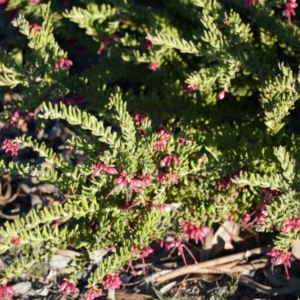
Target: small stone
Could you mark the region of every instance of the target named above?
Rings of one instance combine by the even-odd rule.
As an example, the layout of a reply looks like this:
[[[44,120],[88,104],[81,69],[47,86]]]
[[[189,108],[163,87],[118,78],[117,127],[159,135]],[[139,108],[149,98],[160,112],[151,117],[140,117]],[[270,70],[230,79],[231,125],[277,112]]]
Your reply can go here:
[[[68,264],[72,261],[72,258],[64,256],[57,254],[55,254],[51,259],[50,257],[49,264],[49,268],[52,269],[61,269],[66,268]]]
[[[29,289],[30,291],[32,287],[32,283],[28,281],[26,282],[20,282],[13,285],[12,287],[16,292],[20,294],[24,294],[28,293]]]

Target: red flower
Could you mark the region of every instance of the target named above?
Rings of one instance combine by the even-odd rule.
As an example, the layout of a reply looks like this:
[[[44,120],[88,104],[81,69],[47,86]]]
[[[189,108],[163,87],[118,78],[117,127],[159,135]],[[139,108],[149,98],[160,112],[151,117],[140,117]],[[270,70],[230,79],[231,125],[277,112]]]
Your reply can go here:
[[[165,242],[164,245],[169,251],[172,247],[173,248],[171,252],[170,251],[169,256],[173,253],[176,248],[178,248],[178,252],[182,257],[185,265],[187,268],[187,265],[184,253],[184,249],[188,252],[193,259],[195,263],[199,263],[197,261],[190,250],[183,244],[182,243],[180,239],[176,238],[171,242]]]
[[[74,95],[72,96],[63,98],[59,98],[53,101],[54,104],[64,103],[65,104],[73,106],[77,105],[83,102],[84,101],[84,97],[81,95]]]
[[[144,47],[147,51],[151,50],[154,46],[152,42],[150,40],[146,39],[145,38]]]
[[[122,208],[122,212],[124,212],[131,209],[132,208],[140,204],[139,203],[137,200],[133,199],[134,200],[128,201],[124,200],[121,205]]]
[[[12,140],[6,139],[5,139],[1,148],[6,151],[5,152],[5,153],[10,152],[11,152],[11,156],[17,156],[18,154],[19,147],[17,143]]]
[[[262,190],[265,194],[265,195],[263,203],[266,203],[272,198],[280,196],[280,192],[275,190],[271,190],[270,188],[265,188]]]
[[[168,174],[163,172],[159,172],[159,174],[157,176],[157,180],[158,180],[160,184],[166,184],[168,179]]]
[[[241,220],[246,224],[242,229],[243,231],[246,227],[250,226],[254,226],[252,225],[256,223],[259,224],[263,224],[265,223],[265,219],[268,215],[266,206],[267,206],[271,199],[280,195],[280,192],[267,188],[262,190],[265,194],[264,199],[258,206],[251,214],[247,214],[241,217]],[[253,221],[249,223],[250,219],[255,215],[256,215],[253,219]]]
[[[110,36],[104,37],[100,44],[98,51],[97,49],[97,54],[100,55],[105,47],[113,41],[118,42],[120,42],[120,37],[117,35],[112,35],[114,36]]]
[[[299,5],[296,2],[296,0],[288,0],[285,5],[285,8],[283,12],[283,16],[286,16],[288,20],[288,25],[290,26],[292,25],[291,18],[292,15],[295,15],[295,8]]]
[[[141,178],[142,181],[144,186],[150,185],[151,183],[151,179],[150,175],[146,174],[144,175],[142,175]]]
[[[69,70],[69,69],[73,64],[71,60],[63,58],[59,58],[59,60],[55,63],[54,68],[55,69],[60,69]]]
[[[150,64],[149,62],[148,69],[155,72],[155,70],[156,72],[158,68],[158,64],[155,62],[151,62]]]
[[[187,239],[189,239],[190,238],[195,240],[196,244],[198,244],[199,239],[203,245],[204,243],[204,239],[210,231],[208,227],[204,226],[198,227],[195,225],[189,222],[182,221],[181,224],[181,225],[183,228],[184,233]]]
[[[204,163],[205,161],[205,155],[202,155],[199,159],[200,164],[201,163]]]
[[[114,183],[121,189],[127,185],[128,182],[129,184],[129,180],[127,178],[125,173],[123,172],[121,172],[118,177],[114,180]]]
[[[34,31],[35,32],[39,32],[41,28],[41,26],[38,26],[40,25],[33,23],[35,24],[31,24],[29,27],[29,29]]]
[[[19,246],[21,242],[19,237],[13,237],[11,240],[11,244],[14,246]]]
[[[141,258],[143,265],[143,274],[146,274],[146,270],[145,266],[146,266],[145,262],[145,258],[147,258],[149,254],[153,253],[153,249],[149,247],[146,247],[140,252],[139,257],[140,258]]]
[[[100,297],[102,294],[102,289],[98,289],[94,287],[91,287],[87,292],[85,296],[85,300],[92,300],[97,297]]]
[[[287,279],[291,279],[290,278],[288,271],[288,267],[292,267],[291,266],[290,260],[291,254],[290,252],[284,252],[284,251],[273,248],[267,254],[271,256],[271,261],[274,267],[275,266],[283,264],[284,266],[287,278]]]
[[[106,164],[100,163],[95,163],[93,166],[95,170],[92,175],[92,179],[93,178],[99,175],[99,173],[103,171],[109,174],[114,175],[118,174],[118,172],[114,167],[105,165]]]
[[[161,129],[158,134],[159,134],[159,136],[158,140],[155,141],[153,148],[155,150],[165,150],[168,141],[170,137],[169,132],[167,130]]]
[[[246,224],[250,221],[251,217],[251,214],[248,213],[243,215],[242,214],[241,218],[240,218],[242,222]]]
[[[144,130],[140,129],[137,131],[140,138],[143,138],[146,134],[146,132]]]
[[[290,231],[292,229],[299,230],[300,228],[300,220],[298,218],[294,217],[293,218],[286,220],[282,227],[281,226],[281,231],[282,233],[286,233]]]
[[[159,172],[159,174],[157,176],[157,180],[158,180],[160,184],[168,184],[166,183],[178,184],[178,178],[176,174],[177,173],[169,173]]]
[[[187,83],[184,83],[181,88],[184,92],[188,93],[196,91],[198,89],[198,85],[197,84],[193,84],[191,85]]]
[[[192,138],[188,137],[187,138],[183,137],[179,137],[179,143],[181,146],[185,146],[184,145],[187,141],[191,142],[192,140]]]
[[[16,296],[17,294],[17,293],[12,287],[3,285],[1,283],[0,288],[0,299],[12,299],[12,296]]]
[[[64,295],[63,299],[65,300],[70,293],[76,294],[77,291],[76,288],[75,284],[74,284],[70,282],[64,281],[60,286],[59,290],[60,292],[64,291]]]
[[[147,119],[147,117],[141,114],[137,113],[136,115],[135,113],[134,120],[135,124],[138,126],[140,126],[142,121]]]
[[[33,119],[35,115],[34,116],[34,112],[26,112],[26,117],[30,119]]]
[[[118,289],[122,285],[122,281],[120,280],[119,275],[117,272],[116,274],[112,275],[105,275],[105,276],[102,283],[104,288],[107,289]]]
[[[155,141],[153,148],[155,150],[165,150],[167,144],[167,140],[159,139]]]
[[[229,185],[231,181],[231,178],[235,179],[236,178],[239,176],[240,171],[236,171],[238,172],[235,172],[231,174],[229,174],[220,179],[219,182],[216,183],[216,188],[219,192],[222,188],[227,188]]]
[[[255,5],[257,0],[245,0],[245,6],[248,7],[254,5]]]
[[[140,192],[139,188],[143,186],[144,186],[143,180],[142,182],[140,179],[136,179],[134,178],[130,180],[130,184],[133,189],[138,193]]]
[[[114,180],[114,182],[116,185],[109,193],[106,197],[105,199],[106,199],[117,189],[122,189],[125,187],[132,188],[135,192],[140,193],[140,187],[142,187],[145,185],[143,181],[139,179],[135,178],[128,178],[124,172],[121,172],[118,177]]]
[[[169,166],[174,165],[179,163],[179,159],[174,155],[166,155],[160,162],[160,166],[163,167],[168,166],[166,167],[171,167]]]
[[[226,91],[225,89],[224,89],[222,90],[218,93],[216,98],[218,102],[219,101],[221,100],[225,97]]]

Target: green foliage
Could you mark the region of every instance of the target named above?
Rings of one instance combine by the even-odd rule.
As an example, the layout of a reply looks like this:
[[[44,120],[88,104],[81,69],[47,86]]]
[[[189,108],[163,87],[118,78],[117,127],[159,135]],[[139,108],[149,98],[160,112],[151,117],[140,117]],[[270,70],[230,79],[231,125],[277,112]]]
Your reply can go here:
[[[198,226],[212,226],[229,218],[238,222],[243,215],[255,211],[264,202],[267,213],[263,221],[255,225],[255,230],[267,232],[281,229],[287,219],[299,218],[299,145],[300,124],[298,96],[300,91],[298,68],[300,57],[297,51],[300,45],[298,21],[289,29],[285,19],[278,19],[278,0],[247,8],[242,1],[187,0],[165,1],[101,1],[101,5],[87,0],[78,1],[71,7],[63,7],[60,1],[38,5],[19,0],[8,0],[8,9],[19,8],[20,13],[9,26],[18,28],[19,43],[0,48],[0,92],[5,112],[2,119],[8,122],[12,111],[33,112],[35,122],[45,132],[53,120],[60,123],[65,130],[63,144],[71,160],[53,149],[37,135],[23,134],[14,139],[21,149],[31,149],[53,167],[49,169],[29,163],[1,160],[0,165],[1,174],[14,174],[22,178],[38,177],[39,181],[53,184],[71,196],[63,205],[44,207],[40,210],[33,210],[0,228],[1,243],[0,254],[10,250],[13,237],[19,237],[21,244],[15,247],[22,252],[34,251],[35,255],[13,264],[2,272],[7,279],[18,277],[23,270],[28,270],[42,258],[72,245],[82,254],[68,270],[68,280],[76,283],[76,275],[89,260],[90,255],[100,249],[115,249],[89,277],[89,287],[101,283],[105,275],[121,270],[131,260],[139,257],[131,251],[135,245],[141,251],[155,241],[164,239],[171,226],[177,236],[184,237],[181,221],[187,221]],[[277,248],[288,251],[299,232],[294,231],[279,234],[274,241]],[[280,192],[265,202],[265,191]],[[169,164],[161,161],[169,155],[179,160]],[[13,101],[6,101],[8,88],[13,92]],[[75,160],[77,153],[85,153],[81,163]],[[110,169],[97,172],[97,163]],[[148,117],[141,120],[135,119],[137,113]],[[40,26],[39,31],[30,27],[34,22]],[[72,65],[58,65],[70,59]],[[136,205],[126,209],[134,200]]]

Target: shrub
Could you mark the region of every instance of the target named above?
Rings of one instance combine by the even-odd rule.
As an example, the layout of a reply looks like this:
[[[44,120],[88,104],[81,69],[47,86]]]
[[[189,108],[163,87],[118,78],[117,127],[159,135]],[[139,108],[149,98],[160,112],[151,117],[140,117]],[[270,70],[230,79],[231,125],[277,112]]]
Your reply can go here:
[[[99,249],[105,249],[110,253],[89,277],[87,299],[93,299],[99,291],[99,283],[105,288],[118,288],[121,283],[117,273],[135,259],[147,257],[152,251],[149,247],[153,241],[164,240],[170,227],[175,232],[176,240],[165,245],[169,248],[176,247],[183,254],[187,249],[182,242],[183,237],[202,242],[212,225],[229,219],[241,222],[263,232],[278,231],[270,256],[274,265],[280,264],[289,265],[289,250],[299,231],[299,161],[299,118],[297,110],[300,86],[298,73],[299,21],[291,19],[297,5],[294,1],[208,1],[195,0],[157,1],[103,1],[99,5],[85,0],[65,3],[66,9],[59,3],[37,5],[35,1],[12,0],[3,6],[8,13],[17,8],[21,14],[13,18],[12,25],[19,29],[11,43],[1,43],[0,84],[2,88],[4,111],[2,116],[3,132],[12,126],[17,129],[14,138],[3,138],[2,149],[11,155],[13,159],[0,161],[2,174],[14,174],[24,178],[37,177],[40,181],[53,184],[68,195],[68,199],[57,205],[49,205],[7,222],[0,228],[1,240],[0,250],[3,254],[13,246],[30,255],[3,270],[3,289],[7,281],[17,277],[46,255],[52,255],[58,248],[63,249],[71,246],[81,253],[74,266],[70,266],[66,281],[60,288],[67,294],[75,291],[76,275]],[[42,140],[40,132],[48,132],[53,125],[49,119],[66,129],[60,142],[63,152],[55,151]],[[30,147],[52,167],[31,164],[20,158]],[[9,22],[6,27],[13,30]]]

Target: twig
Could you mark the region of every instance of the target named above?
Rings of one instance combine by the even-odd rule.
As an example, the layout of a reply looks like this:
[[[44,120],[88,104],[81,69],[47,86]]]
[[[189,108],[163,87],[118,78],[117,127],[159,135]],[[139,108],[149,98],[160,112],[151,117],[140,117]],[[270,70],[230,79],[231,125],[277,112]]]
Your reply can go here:
[[[179,268],[166,274],[158,277],[156,280],[157,283],[162,283],[168,280],[184,275],[192,273],[216,273],[214,274],[224,273],[224,271],[221,272],[221,265],[222,265],[236,261],[246,259],[253,255],[263,254],[268,251],[272,247],[268,246],[264,246],[266,247],[261,247],[253,249],[248,251],[235,254],[215,259],[200,263]]]

